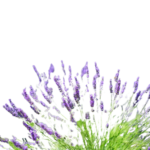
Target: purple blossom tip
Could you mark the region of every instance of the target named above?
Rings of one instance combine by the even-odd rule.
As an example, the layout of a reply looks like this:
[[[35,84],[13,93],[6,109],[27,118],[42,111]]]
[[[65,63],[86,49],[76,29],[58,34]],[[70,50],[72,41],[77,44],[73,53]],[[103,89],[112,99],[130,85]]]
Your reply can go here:
[[[62,136],[58,134],[56,130],[55,132],[55,136],[60,139],[61,137]]]
[[[109,126],[108,122],[106,125],[106,128],[110,127]]]

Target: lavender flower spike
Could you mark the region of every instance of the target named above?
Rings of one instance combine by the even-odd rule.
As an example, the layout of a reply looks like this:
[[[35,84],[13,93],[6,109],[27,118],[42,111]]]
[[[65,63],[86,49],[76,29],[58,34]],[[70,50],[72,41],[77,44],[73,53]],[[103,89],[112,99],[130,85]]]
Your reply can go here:
[[[36,134],[37,133],[31,130],[30,131],[32,139],[32,140],[36,141],[37,144],[39,144],[38,138],[39,140],[40,137]]]
[[[119,79],[121,71],[121,68],[117,68],[116,72],[114,74],[114,80],[115,82]]]
[[[22,109],[18,108],[17,110],[18,114],[20,114],[27,120],[25,121],[32,122],[31,118],[30,120],[28,116]]]
[[[149,93],[147,92],[150,91],[150,83],[148,83],[145,89],[145,93]]]
[[[132,103],[133,101],[133,107],[137,104],[141,102],[143,98],[144,90],[143,91],[140,89],[138,90],[137,90],[133,100]]]
[[[33,101],[34,99],[34,102],[38,103],[39,95],[36,93],[38,92],[34,87],[32,83],[28,88],[29,88],[28,95],[29,93],[29,95],[32,99]]]
[[[28,125],[23,121],[23,125],[28,129],[28,131],[32,130],[33,131],[37,131]]]
[[[61,77],[60,74],[55,74],[52,79],[54,83],[57,87],[58,92],[61,93],[63,92],[62,85]]]
[[[90,83],[90,75],[89,62],[90,61],[86,60],[84,66],[84,75],[87,81],[88,86]]]
[[[95,72],[98,78],[100,78],[101,77],[100,68],[98,65],[98,62],[97,61],[93,61],[94,67]]]
[[[89,103],[91,108],[95,108],[95,102],[93,94],[94,93],[90,93],[90,102]]]
[[[100,103],[99,108],[100,112],[104,112],[105,108],[105,104],[103,100],[101,100]]]
[[[39,116],[41,111],[41,109],[37,106],[38,105],[34,103],[31,105],[29,105],[29,107],[35,114]]]
[[[114,91],[114,96],[117,97],[119,95],[121,87],[121,81],[120,77],[117,81]]]
[[[37,67],[36,64],[31,64],[32,69],[35,74],[36,74],[37,78],[39,78],[40,74],[40,72]]]
[[[109,81],[108,88],[109,94],[112,94],[113,92],[113,82],[112,78],[109,78],[108,83]]]
[[[101,79],[99,84],[100,88],[99,86],[100,90],[104,91],[105,79],[105,75],[101,75]]]
[[[68,64],[68,68],[67,69],[68,73],[67,80],[69,89],[71,87],[72,89],[73,85],[73,72],[72,65],[70,64]]]
[[[139,74],[137,77],[136,75],[136,77],[132,84],[132,90],[133,88],[132,92],[134,95],[139,88],[139,85],[141,77]]]
[[[60,64],[61,70],[62,72],[64,77],[68,76],[67,75],[67,72],[65,66],[64,59],[60,59]]]
[[[20,94],[27,103],[30,104],[34,103],[34,102],[31,98],[28,93],[28,89],[25,85],[22,89],[22,90]]]
[[[71,111],[70,107],[69,106],[65,100],[64,97],[62,97],[63,103],[65,107],[66,107],[69,112]]]
[[[70,121],[76,123],[75,119],[74,118],[74,114],[72,113],[70,113]]]
[[[73,94],[73,100],[77,103],[75,104],[79,104],[79,103],[81,99],[80,91],[80,87],[76,84],[79,84],[76,82],[74,83]]]
[[[23,118],[23,116],[17,112],[17,107],[16,109],[9,107],[10,106],[6,104],[2,107],[4,108],[10,113],[14,116],[19,118]]]
[[[89,78],[88,63],[87,61],[86,64],[82,69],[81,72],[81,79],[82,79],[84,74],[87,74],[87,78]]]
[[[56,132],[58,131],[55,131],[55,136],[60,139],[61,137],[61,135]]]
[[[21,144],[17,141],[14,139],[12,139],[11,142],[13,142],[15,146],[23,150],[28,150],[28,147],[23,144]]]
[[[4,143],[8,145],[9,139],[8,137],[2,137],[0,134],[0,143]]]
[[[47,126],[47,125],[41,122],[39,123],[35,123],[42,128],[44,130],[50,135],[53,135],[54,133],[52,129],[48,127]]]
[[[122,85],[120,92],[120,95],[124,95],[126,90],[127,90],[128,80],[127,80],[123,82]]]
[[[92,78],[91,85],[93,90],[97,89],[97,86],[98,78],[97,74],[94,74]]]
[[[56,70],[55,66],[53,62],[50,62],[48,67],[47,72],[49,76],[49,78],[52,79],[51,76],[53,74],[55,74]],[[50,81],[52,80],[48,80]]]
[[[89,112],[85,111],[84,116],[85,119],[88,120],[90,119],[90,115],[89,111],[87,111]]]
[[[34,64],[33,67],[33,68],[36,73],[38,77],[40,82],[42,81],[38,71],[37,70]]]
[[[106,125],[106,128],[110,127],[109,126],[108,122]]]

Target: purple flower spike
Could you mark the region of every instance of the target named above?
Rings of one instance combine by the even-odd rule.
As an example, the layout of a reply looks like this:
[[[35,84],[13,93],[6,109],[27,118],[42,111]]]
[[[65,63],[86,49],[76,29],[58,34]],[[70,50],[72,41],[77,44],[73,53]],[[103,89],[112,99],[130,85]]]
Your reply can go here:
[[[81,90],[82,86],[81,80],[77,78],[80,76],[78,74],[80,73],[76,72],[76,75],[74,77],[74,86],[76,86],[80,89],[78,90]]]
[[[121,95],[124,95],[126,90],[127,90],[128,80],[127,80],[123,82],[122,85],[120,92]]]
[[[33,68],[36,73],[38,77],[40,82],[42,81],[38,71],[37,70],[34,64],[33,67]]]
[[[146,115],[150,110],[150,105],[145,111]]]
[[[69,74],[70,72],[68,80],[71,86],[71,81],[72,79],[71,74],[72,76],[71,66],[69,66]]]
[[[18,142],[16,137],[14,135],[11,140],[11,143],[12,141],[14,145],[19,148],[22,149],[22,145]]]
[[[39,141],[37,141],[39,138],[40,137],[36,134],[37,133],[31,130],[30,131],[32,139],[32,140],[36,141],[37,144],[39,144]]]
[[[84,74],[87,74],[87,78],[89,78],[88,63],[87,61],[86,64],[81,71],[81,79],[82,79]]]
[[[69,87],[73,88],[73,75],[68,75],[67,77],[68,87],[71,88]]]
[[[42,71],[39,78],[38,77],[38,82],[39,90],[40,92],[44,92],[49,85],[49,78],[47,73],[45,72],[47,71]]]
[[[27,103],[30,104],[34,103],[34,102],[31,98],[28,93],[28,89],[25,85],[22,89],[22,90],[20,94]]]
[[[17,113],[23,116],[26,120],[26,121],[31,122],[32,122],[31,118],[30,120],[28,116],[22,109],[18,108],[17,111]]]
[[[106,128],[110,127],[109,126],[108,122],[106,125]]]
[[[80,91],[78,87],[76,85],[75,87],[75,91],[73,93],[73,100],[77,103],[75,104],[79,104],[80,100],[81,100]]]
[[[140,95],[139,101],[140,100],[141,100],[144,93],[145,93],[145,89]]]
[[[150,91],[148,91],[146,101],[145,99],[145,104],[147,104],[147,106],[150,102]]]
[[[54,115],[52,113],[51,117],[55,120],[59,122],[63,122],[63,120],[60,116]]]
[[[0,137],[0,141],[3,142],[4,142],[8,143],[9,139],[8,138],[4,138]]]
[[[63,89],[62,91],[62,83],[60,74],[56,74],[52,77],[54,78],[52,79],[57,88],[58,92],[61,93],[62,93]]]
[[[70,120],[71,122],[75,122],[76,124],[76,122],[73,115],[75,114],[70,113]]]
[[[68,75],[73,76],[73,72],[72,65],[70,64],[68,64],[67,71],[68,71]]]
[[[42,128],[44,130],[50,135],[53,135],[54,133],[52,129],[48,127],[47,126],[47,125],[41,122],[39,123],[37,122],[36,124]]]
[[[84,84],[84,86],[87,94],[88,93],[90,92],[89,84]]]
[[[38,100],[38,103],[40,103],[42,106],[44,106],[44,107],[48,107],[46,106],[46,103],[51,104],[53,103],[53,96],[48,95],[45,92],[40,92],[43,99],[44,100],[46,101],[46,103],[45,102],[43,103],[41,100]],[[45,103],[45,104],[44,104]],[[44,106],[45,105],[45,106]]]
[[[40,111],[35,105],[31,105],[30,107],[34,110],[35,113],[40,114],[41,109]]]
[[[37,131],[28,125],[23,121],[23,125],[28,129],[28,131],[32,130],[33,131]]]
[[[49,108],[49,107],[46,102],[40,99],[39,98],[38,104],[44,108],[45,109]]]
[[[61,112],[61,110],[57,107],[54,105],[52,106],[52,110],[53,110],[58,114],[62,113]]]
[[[65,107],[66,107],[69,112],[71,111],[70,107],[69,106],[65,100],[63,96],[62,98],[63,102]]]
[[[136,92],[138,88],[138,86],[139,82],[138,84],[139,80],[139,76],[136,81],[134,83],[134,92],[132,93],[136,93]]]
[[[85,73],[84,74],[85,70],[84,65],[83,65],[80,70],[80,77],[82,84],[84,83],[84,79]]]
[[[35,89],[33,85],[31,85],[28,87],[29,89],[28,93],[29,95],[32,99],[33,100],[37,103],[38,103],[39,95],[37,94],[37,90]]]
[[[32,69],[35,74],[36,74],[37,78],[40,76],[40,72],[37,67],[36,64],[31,64]]]
[[[105,104],[103,100],[101,100],[100,103],[99,108],[100,112],[103,112],[105,108]]]
[[[60,59],[60,64],[61,70],[62,72],[64,77],[68,76],[67,75],[67,72],[65,66],[64,59]]]
[[[22,145],[23,150],[28,150],[28,147],[26,145]],[[30,143],[30,145],[31,145],[31,144]]]
[[[90,61],[86,60],[84,66],[84,74],[85,78],[90,78],[90,71],[89,66],[89,62]]]
[[[60,139],[61,138],[61,134],[60,136],[55,130],[55,133],[56,137]]]
[[[150,90],[150,83],[148,83],[145,89],[145,93],[148,93]]]
[[[10,141],[13,142],[15,146],[23,150],[28,150],[28,147],[23,144],[21,144],[17,141],[13,139],[13,140]]]
[[[105,80],[105,75],[101,75],[101,79],[99,85],[101,90],[104,90]]]
[[[110,78],[110,83],[109,90],[110,88],[110,93],[114,93],[113,92],[112,80]]]
[[[67,95],[67,100],[70,108],[73,109],[74,109],[75,104],[73,103],[68,94]]]
[[[17,108],[11,100],[10,98],[9,101],[12,107],[16,110]]]
[[[55,66],[53,62],[50,62],[47,70],[48,75],[51,76],[53,74],[55,74],[56,70]],[[49,79],[49,81],[50,81],[50,80]]]
[[[121,82],[121,80],[119,79],[116,84],[115,91],[116,95],[120,94],[119,93]]]
[[[6,104],[2,107],[4,108],[10,113],[14,116],[20,118],[24,118],[18,114],[15,109],[14,109],[10,107]]]
[[[65,96],[68,92],[70,95],[70,90],[66,84],[66,79],[63,75],[62,78],[62,82],[63,88],[62,86],[63,92],[62,94],[61,92],[61,96]]]
[[[93,90],[96,89],[97,89],[97,84],[98,78],[97,74],[94,74],[92,78],[91,85]]]
[[[119,79],[121,71],[121,68],[117,68],[116,72],[114,74],[114,80],[115,82]]]
[[[97,77],[100,77],[99,69],[96,62],[95,63],[95,67],[97,75]]]
[[[22,149],[22,145],[17,141],[13,140],[12,141],[16,147],[17,147]]]
[[[90,116],[88,111],[85,115],[85,119],[90,119]]]
[[[51,102],[53,100],[54,96],[54,87],[50,86],[48,86],[45,91],[46,93],[50,98],[49,98]]]
[[[92,93],[90,96],[90,106],[93,107],[94,107],[94,99]]]
[[[133,102],[133,108],[136,104],[140,103],[143,97],[142,98],[143,94],[141,89],[140,89],[138,90],[137,91],[135,94],[134,98],[132,102]]]

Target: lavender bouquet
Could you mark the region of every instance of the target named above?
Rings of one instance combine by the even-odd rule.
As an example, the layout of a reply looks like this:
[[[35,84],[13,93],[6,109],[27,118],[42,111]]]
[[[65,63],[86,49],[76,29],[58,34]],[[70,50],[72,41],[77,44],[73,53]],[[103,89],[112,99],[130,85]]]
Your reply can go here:
[[[45,73],[39,75],[39,73],[34,65],[33,68],[37,75],[39,79],[39,84],[35,91],[32,86],[30,86],[30,96],[28,95],[25,88],[22,94],[29,104],[31,109],[37,114],[44,118],[48,123],[48,124],[39,121],[31,114],[32,119],[30,119],[26,113],[20,108],[17,108],[10,98],[9,101],[12,107],[7,104],[3,106],[6,110],[14,116],[18,118],[23,120],[23,124],[29,132],[29,138],[33,140],[33,143],[28,142],[26,139],[23,139],[23,143],[15,137],[11,140],[7,138],[2,138],[0,135],[0,141],[8,143],[12,149],[17,150],[32,150],[37,149],[38,145],[38,149],[57,150],[85,150],[83,149],[90,150],[138,150],[145,149],[150,150],[150,138],[149,140],[150,132],[148,131],[149,127],[149,113],[150,107],[146,108],[146,106],[150,98],[150,84],[144,92],[138,91],[139,76],[134,83],[134,90],[129,100],[122,104],[119,104],[120,100],[122,97],[126,87],[127,82],[121,88],[121,81],[119,78],[119,69],[114,78],[116,84],[114,90],[113,89],[112,80],[110,80],[110,87],[109,87],[111,98],[110,106],[110,110],[104,110],[104,101],[101,100],[102,90],[104,82],[104,77],[102,77],[99,88],[95,85],[99,84],[100,75],[99,70],[96,62],[95,65],[96,73],[93,79],[93,83],[92,85],[94,90],[93,94],[89,93],[89,89],[88,86],[89,82],[89,78],[88,61],[85,65],[81,71],[81,77],[82,83],[79,83],[78,76],[74,77],[75,81],[75,85],[73,84],[71,66],[69,66],[69,76],[68,81],[73,90],[73,96],[74,100],[71,100],[68,91],[65,84],[65,79],[63,76],[63,82],[64,90],[62,86],[60,77],[54,76],[54,81],[57,85],[62,97],[62,101],[61,106],[69,112],[70,119],[66,118],[61,112],[58,108],[58,106],[53,99],[53,89],[47,86],[50,79],[50,74],[54,72],[54,67],[51,63],[48,73],[48,78]],[[138,106],[142,98],[143,94],[149,92],[147,100],[140,111],[138,108]],[[68,131],[67,135],[61,135],[61,134],[56,127],[56,120],[58,125],[60,125],[62,130],[65,127],[67,127]],[[47,109],[43,113],[32,101],[30,97],[40,104]],[[39,90],[44,98],[47,102],[47,104],[40,100],[35,92]],[[86,73],[87,76],[88,84],[80,86],[83,84],[83,77]],[[85,111],[84,107],[85,103],[89,103],[91,110]],[[44,143],[43,145],[42,141],[47,140],[49,144],[49,148],[45,148]],[[63,61],[61,61],[63,71],[66,78],[66,74],[64,66]],[[53,108],[56,111],[58,115],[54,115],[50,113]],[[116,110],[120,108],[121,112],[119,115],[115,115]],[[136,114],[134,118],[130,120],[130,118],[135,110]],[[84,97],[88,94],[89,100],[84,101]],[[104,114],[108,116],[105,123],[104,122]],[[75,113],[79,113],[77,120],[75,117]],[[134,95],[135,95],[135,99],[132,99]],[[53,123],[49,121],[53,119]],[[116,100],[118,96],[120,98]],[[47,106],[48,103],[51,106]],[[102,122],[105,125],[103,127]],[[77,135],[73,135],[74,132]],[[40,133],[43,136],[39,136]],[[77,142],[73,142],[74,139]],[[42,86],[44,90],[41,89]],[[2,145],[0,145],[2,147],[5,149]],[[44,92],[45,89],[46,95]],[[96,129],[96,132],[93,130]]]

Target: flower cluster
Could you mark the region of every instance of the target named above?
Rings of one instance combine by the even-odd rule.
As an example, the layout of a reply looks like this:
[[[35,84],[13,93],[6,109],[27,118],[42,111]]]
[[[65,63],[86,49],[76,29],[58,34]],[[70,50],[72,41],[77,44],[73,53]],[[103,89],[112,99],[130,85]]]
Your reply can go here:
[[[81,70],[73,75],[72,66],[69,64],[66,72],[64,60],[60,59],[60,65],[63,75],[55,74],[56,70],[54,63],[51,62],[48,67],[47,71],[40,72],[35,64],[31,65],[33,71],[36,75],[38,79],[38,84],[26,86],[23,87],[20,94],[28,104],[33,113],[29,116],[27,112],[22,108],[17,106],[15,102],[10,97],[1,107],[13,117],[19,119],[24,128],[28,131],[27,141],[22,140],[13,135],[11,138],[0,136],[0,148],[7,149],[16,149],[28,150],[32,149],[55,150],[57,149],[62,150],[99,150],[97,149],[105,150],[109,149],[122,150],[128,150],[132,149],[137,150],[143,149],[150,150],[150,126],[149,128],[150,120],[150,84],[147,84],[146,89],[139,89],[139,82],[141,77],[138,75],[132,85],[132,93],[126,93],[128,82],[127,80],[122,83],[122,80],[120,76],[121,68],[118,68],[115,73],[113,78],[108,79],[108,89],[110,96],[110,105],[109,109],[105,109],[105,103],[102,98],[103,94],[107,94],[104,90],[105,80],[105,75],[101,75],[99,66],[97,61],[93,62],[95,71],[91,81],[92,91],[90,91],[90,75],[89,62],[86,60]],[[65,108],[69,115],[69,119],[64,113],[62,113],[55,100],[54,92],[54,88],[49,85],[49,81],[54,82],[61,97],[61,108]],[[90,111],[84,111],[84,104],[89,104],[85,99],[88,94]],[[144,94],[148,94],[141,109],[139,109],[139,105],[143,99]],[[103,114],[107,114],[107,123],[103,124]],[[120,115],[116,115],[114,111],[121,107],[121,111]],[[45,122],[40,121],[37,116],[44,118]],[[77,111],[80,114],[78,118],[74,117]],[[72,98],[70,95],[70,87],[72,90]],[[39,99],[38,90],[42,98],[43,99]],[[125,100],[121,105],[120,101],[125,98]],[[47,140],[48,147],[43,143]],[[68,87],[66,84],[66,76],[67,77]],[[65,134],[64,127],[68,130]],[[86,79],[86,85],[84,82],[84,76]],[[4,144],[8,145],[9,147],[4,147]],[[83,83],[85,88],[81,88]],[[54,114],[50,111],[52,110],[56,113]],[[97,86],[99,83],[99,89]],[[135,111],[135,115],[133,115]]]

